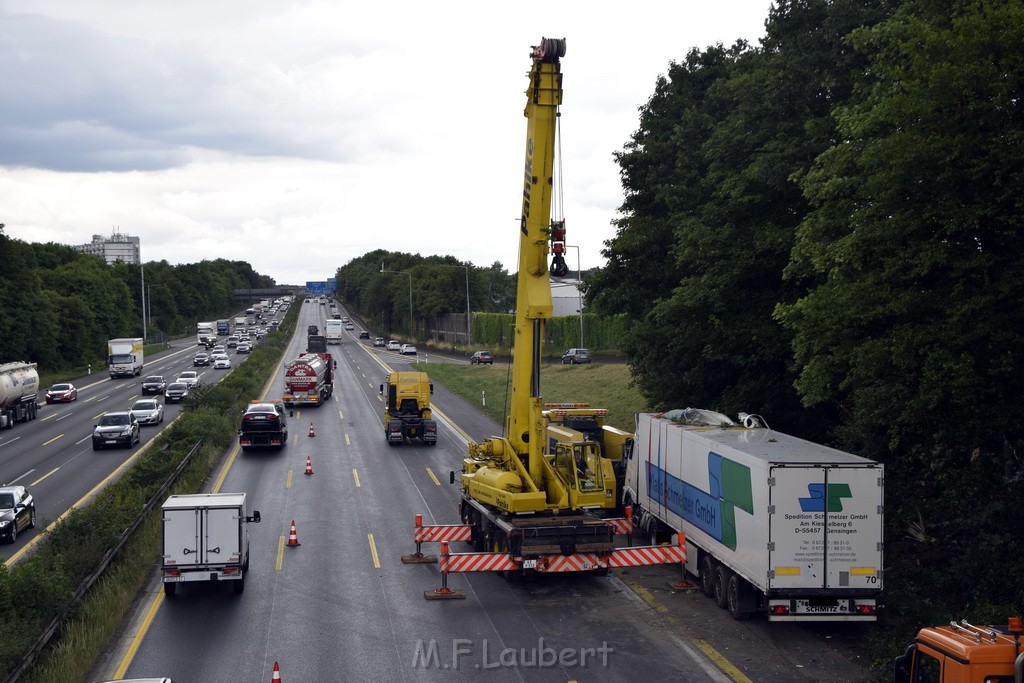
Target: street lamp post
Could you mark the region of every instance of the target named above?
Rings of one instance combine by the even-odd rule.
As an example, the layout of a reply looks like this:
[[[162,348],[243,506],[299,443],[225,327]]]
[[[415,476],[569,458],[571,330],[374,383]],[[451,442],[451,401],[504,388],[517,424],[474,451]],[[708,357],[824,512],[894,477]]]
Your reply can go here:
[[[460,267],[465,269],[466,304],[466,325],[467,345],[471,345],[471,316],[470,305],[469,282],[469,266],[460,264],[437,264],[446,267],[451,267],[456,268]]]
[[[565,244],[565,248],[572,248],[577,250],[577,285],[579,312],[579,327],[580,331],[579,336],[579,345],[582,349],[584,347],[583,338],[583,313],[582,294],[581,287],[582,283],[580,261],[580,250],[579,246]]]
[[[396,271],[386,270],[384,267],[384,263],[382,262],[380,273],[403,274],[409,276],[409,297],[410,323],[411,333],[414,338],[415,336],[415,328],[413,316],[412,280],[411,273],[403,271]]]

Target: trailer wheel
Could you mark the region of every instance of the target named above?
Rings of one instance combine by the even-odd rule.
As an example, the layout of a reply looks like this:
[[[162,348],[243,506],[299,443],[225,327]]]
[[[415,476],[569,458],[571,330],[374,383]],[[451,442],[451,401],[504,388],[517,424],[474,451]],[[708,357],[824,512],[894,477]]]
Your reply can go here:
[[[244,576],[243,578],[232,582],[233,586],[233,591],[237,594],[241,594],[244,590]]]
[[[753,596],[751,592],[751,588],[747,582],[735,573],[731,573],[727,586],[727,607],[730,614],[735,620],[747,620],[752,616],[753,612],[750,607],[753,603]]]
[[[714,580],[714,600],[717,606],[724,608],[728,607],[728,586],[732,573],[725,565],[720,565],[715,569]]]
[[[700,583],[701,589],[705,596],[713,599],[715,591],[714,587],[716,570],[715,562],[711,555],[703,552],[700,563]]]
[[[177,584],[171,583],[164,583],[163,588],[164,586],[164,592],[166,596],[174,596],[177,588]]]

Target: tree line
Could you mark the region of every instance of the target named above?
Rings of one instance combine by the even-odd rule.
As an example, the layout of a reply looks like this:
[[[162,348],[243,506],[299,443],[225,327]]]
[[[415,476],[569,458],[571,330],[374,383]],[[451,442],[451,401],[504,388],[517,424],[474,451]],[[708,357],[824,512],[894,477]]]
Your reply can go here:
[[[30,243],[6,236],[0,223],[0,321],[0,362],[22,361],[37,362],[44,371],[79,368],[105,356],[108,338],[142,336],[142,267],[119,262],[108,264],[98,256],[82,253],[67,245]],[[147,337],[193,333],[198,320],[226,317],[239,306],[233,301],[233,289],[274,287],[274,279],[255,273],[247,262],[219,260],[172,266],[165,261],[144,263],[148,318]]]
[[[1024,608],[1023,508],[1017,504],[1024,492],[1024,309],[1021,305],[1024,145],[1024,2],[997,0],[776,0],[758,46],[740,42],[692,50],[657,80],[634,133],[617,155],[625,196],[614,237],[605,243],[606,267],[589,279],[587,295],[593,310],[629,316],[624,343],[639,387],[654,404],[665,407],[696,406],[764,414],[772,426],[863,455],[886,464],[886,616],[899,627],[965,617],[998,624]]]
[[[471,312],[508,312],[515,309],[516,284],[514,275],[508,273],[498,261],[487,267],[478,267],[450,256],[424,256],[378,249],[351,260],[336,271],[336,294],[377,329],[408,334],[413,338],[425,337],[425,326],[433,319],[446,314],[464,312],[467,307],[467,276]]]

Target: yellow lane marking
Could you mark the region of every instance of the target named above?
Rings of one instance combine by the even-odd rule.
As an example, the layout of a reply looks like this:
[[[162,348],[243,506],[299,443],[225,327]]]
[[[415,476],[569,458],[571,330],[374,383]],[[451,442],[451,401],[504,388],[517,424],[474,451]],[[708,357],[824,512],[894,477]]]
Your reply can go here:
[[[426,470],[427,473],[435,485],[440,485],[440,482],[429,467],[427,467]]]
[[[212,489],[212,493],[218,493],[220,490],[226,477],[228,472],[231,468],[239,450],[239,446],[237,443],[232,449],[227,461],[216,481]]]
[[[353,468],[352,473],[356,488],[357,487],[361,487],[360,479],[359,478],[358,472],[355,468],[354,470]]]
[[[293,470],[288,470],[286,480],[286,488],[291,488],[292,484],[293,476]]]
[[[338,412],[339,416],[340,419],[344,419],[344,417],[343,412],[339,410]]]
[[[44,446],[48,445],[61,438],[65,435],[64,434],[60,434],[42,444]]]
[[[344,438],[345,442],[346,445],[350,445],[350,439],[348,434],[346,433]]]
[[[373,560],[374,567],[378,569],[382,567],[381,566],[375,544],[372,532],[368,537],[371,553]]]
[[[752,683],[751,679],[747,677],[712,646],[704,640],[692,637],[692,641],[701,651],[707,657],[736,683]],[[679,623],[667,607],[656,600],[653,595],[639,584],[622,576],[619,576],[630,588],[635,594],[656,611],[660,613],[662,617],[674,623]]]
[[[46,474],[32,482],[29,486],[34,486],[56,472],[61,468],[57,467],[52,470]]]
[[[132,638],[129,647],[115,673],[114,678],[119,679],[123,678],[146,634],[158,610],[164,599],[164,594],[160,589],[155,595],[138,630]]]
[[[285,536],[281,535],[279,538],[276,561],[275,566],[276,571],[281,571],[283,564],[283,560],[285,544]]]

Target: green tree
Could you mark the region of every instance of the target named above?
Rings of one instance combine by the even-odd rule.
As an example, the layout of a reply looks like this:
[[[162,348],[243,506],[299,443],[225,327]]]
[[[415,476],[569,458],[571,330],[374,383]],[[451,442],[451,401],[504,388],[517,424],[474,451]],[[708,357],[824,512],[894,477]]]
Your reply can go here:
[[[904,599],[898,606],[914,619],[958,618],[963,607],[1004,600],[1019,607],[1024,600],[1019,505],[1024,477],[1018,457],[1023,445],[1020,419],[1024,390],[1024,314],[1019,303],[1024,270],[1020,189],[1024,184],[1024,56],[1024,4],[994,0],[946,3],[911,0],[880,25],[853,32],[851,46],[871,59],[853,100],[835,110],[839,135],[801,182],[812,209],[800,226],[787,274],[816,282],[803,298],[778,308],[777,317],[794,333],[793,346],[800,371],[797,385],[807,405],[831,404],[841,413],[843,445],[887,463],[887,517],[893,527],[886,557],[900,568],[890,584],[896,595],[914,594],[921,600]]]

